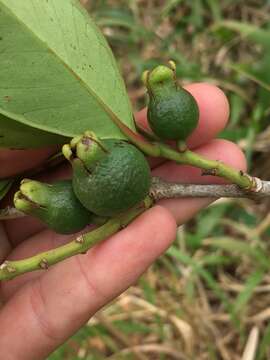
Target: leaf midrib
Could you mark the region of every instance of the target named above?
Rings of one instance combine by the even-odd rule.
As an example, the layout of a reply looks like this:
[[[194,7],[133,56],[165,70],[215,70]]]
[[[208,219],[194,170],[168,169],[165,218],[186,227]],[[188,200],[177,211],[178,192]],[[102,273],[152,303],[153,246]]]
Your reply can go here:
[[[74,71],[54,50],[50,48],[48,44],[45,42],[38,36],[11,10],[0,0],[0,6],[4,7],[7,12],[11,13],[18,22],[30,32],[33,36],[35,38],[48,50],[46,51],[52,54],[72,75],[87,91],[98,103],[111,119],[113,117],[117,119],[118,121],[122,122],[122,121],[109,106],[106,105],[101,98],[97,95],[95,91],[88,86]],[[64,131],[55,129],[54,131],[50,130],[45,126],[40,125],[29,120],[19,114],[15,114],[11,112],[3,110],[0,106],[0,113],[6,116],[23,123],[30,125],[35,128],[48,132],[70,137],[77,135],[78,134],[65,133]],[[78,11],[84,11],[84,9],[79,8]],[[73,5],[82,6],[78,3]]]

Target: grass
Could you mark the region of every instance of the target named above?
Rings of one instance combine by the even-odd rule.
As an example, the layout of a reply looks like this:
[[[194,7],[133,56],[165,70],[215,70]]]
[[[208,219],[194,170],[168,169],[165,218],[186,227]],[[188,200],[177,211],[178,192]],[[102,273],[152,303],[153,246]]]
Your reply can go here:
[[[50,360],[71,359],[97,360],[102,359],[136,359],[265,360],[270,359],[270,324],[269,295],[270,291],[269,260],[269,243],[270,229],[269,204],[267,200],[256,203],[246,200],[220,200],[211,207],[203,211],[194,219],[179,229],[175,243],[147,272],[140,281],[98,314],[70,340],[49,357]],[[139,109],[145,105],[146,99],[140,76],[143,71],[159,63],[173,59],[178,65],[178,76],[183,83],[194,81],[209,81],[219,86],[227,93],[231,106],[231,122],[220,136],[237,142],[247,155],[250,171],[266,179],[270,179],[270,129],[269,125],[270,109],[270,1],[231,0],[154,0],[104,1],[87,1],[87,7],[109,40],[123,72],[134,108]]]

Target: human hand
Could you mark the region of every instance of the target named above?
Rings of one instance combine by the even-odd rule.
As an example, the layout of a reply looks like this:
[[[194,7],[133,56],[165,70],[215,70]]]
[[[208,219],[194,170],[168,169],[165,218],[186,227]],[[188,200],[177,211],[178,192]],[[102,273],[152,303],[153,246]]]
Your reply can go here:
[[[11,281],[0,283],[0,298],[3,304],[0,308],[0,347],[2,357],[7,360],[31,360],[44,358],[87,322],[90,317],[99,309],[132,285],[151,263],[167,249],[175,238],[176,226],[184,223],[197,213],[200,209],[208,205],[214,199],[172,199],[162,201],[139,217],[126,228],[90,250],[86,255],[77,255],[54,266],[45,272],[41,271],[25,274]],[[245,170],[246,165],[244,156],[236,145],[224,140],[214,140],[215,136],[225,127],[229,114],[228,103],[223,93],[216,87],[206,84],[193,84],[186,87],[196,99],[200,109],[200,123],[188,143],[195,151],[209,158],[221,160],[239,169]],[[15,259],[28,257],[36,253],[67,243],[73,236],[58,235],[46,229],[36,220],[29,217],[3,222],[0,231],[0,263],[6,259]],[[192,183],[222,182],[222,179],[206,176],[202,177],[200,170],[157,159],[150,159],[153,175],[161,177],[169,181]],[[2,177],[13,173],[17,167],[15,160],[19,161],[22,169],[36,164],[41,158],[45,158],[51,150],[30,151],[23,162],[18,153],[6,151],[0,155],[10,167],[2,165]],[[70,176],[70,170],[65,166],[60,168],[52,174],[45,174],[43,180],[48,180]],[[145,110],[137,114],[137,121],[146,126]]]

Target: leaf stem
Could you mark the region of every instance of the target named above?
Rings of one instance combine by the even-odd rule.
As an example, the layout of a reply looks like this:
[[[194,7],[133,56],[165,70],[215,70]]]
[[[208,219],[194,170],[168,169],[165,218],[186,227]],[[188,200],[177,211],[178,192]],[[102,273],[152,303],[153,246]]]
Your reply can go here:
[[[21,260],[9,261],[5,261],[0,267],[0,280],[9,280],[25,273],[37,270],[47,270],[50,266],[70,257],[79,254],[83,254],[89,250],[92,247],[120,230],[127,225],[134,219],[152,205],[152,201],[148,196],[143,203],[132,209],[124,214],[122,214],[107,221],[105,224],[90,232],[79,236],[69,243],[49,251],[40,253],[32,257]]]
[[[225,164],[221,161],[208,159],[189,150],[188,149],[182,152],[179,152],[162,143],[159,142],[160,156],[165,158],[176,162],[182,164],[194,166],[203,170],[201,175],[209,175],[221,177],[233,183],[246,190],[253,190],[256,186],[254,179],[249,175],[241,171],[235,169],[230,166]]]
[[[235,169],[228,165],[227,165],[220,161],[216,160],[210,160],[200,155],[195,153],[187,148],[182,151],[178,151],[167,145],[161,142],[153,142],[149,141],[141,135],[135,132],[129,128],[123,123],[115,115],[110,113],[111,119],[115,124],[131,142],[147,155],[154,157],[162,157],[176,162],[182,164],[194,166],[203,170],[202,175],[209,175],[221,177],[237,185],[244,190],[257,191],[257,183],[253,177],[241,171]]]

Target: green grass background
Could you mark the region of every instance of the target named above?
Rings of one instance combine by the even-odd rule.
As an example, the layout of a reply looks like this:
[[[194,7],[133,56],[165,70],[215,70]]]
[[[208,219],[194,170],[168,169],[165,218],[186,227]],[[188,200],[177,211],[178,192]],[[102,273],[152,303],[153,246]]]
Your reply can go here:
[[[74,336],[50,356],[48,360],[77,359],[94,360],[105,359],[188,359],[257,360],[270,359],[270,298],[269,247],[270,229],[269,202],[265,200],[256,203],[245,199],[220,200],[178,230],[177,238],[173,245],[147,272],[139,282],[102,311]],[[112,47],[123,73],[134,109],[141,109],[146,103],[145,91],[140,80],[142,72],[160,63],[173,59],[177,65],[177,74],[182,83],[198,81],[206,81],[220,86],[227,94],[231,107],[230,123],[220,136],[238,143],[246,154],[250,171],[265,179],[270,179],[270,1],[232,0],[157,0],[101,1],[82,1],[103,31]]]

